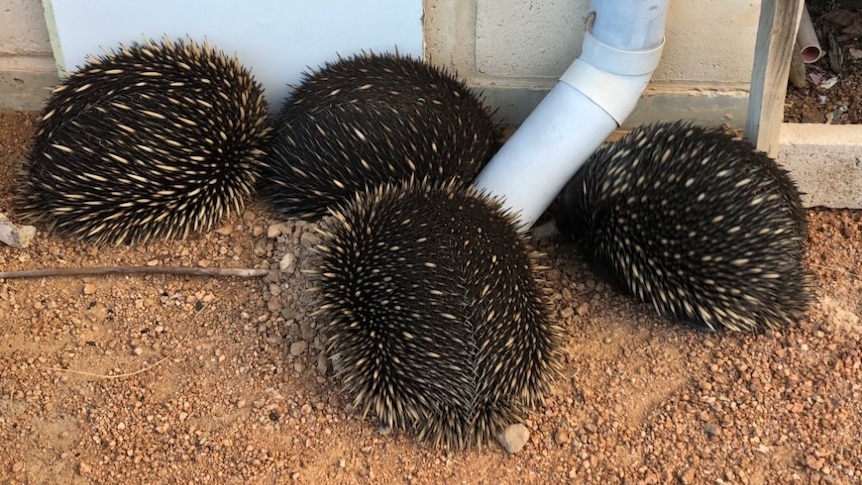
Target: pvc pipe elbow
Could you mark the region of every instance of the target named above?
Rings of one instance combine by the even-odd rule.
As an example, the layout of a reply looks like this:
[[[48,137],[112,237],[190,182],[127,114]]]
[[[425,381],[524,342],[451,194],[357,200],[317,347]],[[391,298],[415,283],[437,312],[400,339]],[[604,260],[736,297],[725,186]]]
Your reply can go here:
[[[527,231],[542,214],[573,175],[595,150],[628,116],[634,108],[659,62],[664,43],[663,32],[667,1],[651,18],[644,13],[622,10],[623,14],[632,15],[647,25],[639,35],[643,43],[655,38],[660,40],[642,49],[620,49],[601,41],[590,32],[586,32],[581,56],[566,70],[560,80],[477,177],[474,183],[481,192],[501,198],[505,209],[517,214],[521,231]],[[611,31],[608,36],[627,46],[632,44],[631,37]],[[599,6],[614,11],[624,2],[599,2]],[[621,25],[617,17],[607,24],[611,29]]]
[[[618,126],[622,124],[635,107],[659,62],[664,44],[664,40],[651,49],[635,51],[621,50],[601,42],[591,32],[585,32],[581,56],[573,62],[560,78],[560,82],[567,83],[585,95],[596,104],[604,109],[616,122]]]

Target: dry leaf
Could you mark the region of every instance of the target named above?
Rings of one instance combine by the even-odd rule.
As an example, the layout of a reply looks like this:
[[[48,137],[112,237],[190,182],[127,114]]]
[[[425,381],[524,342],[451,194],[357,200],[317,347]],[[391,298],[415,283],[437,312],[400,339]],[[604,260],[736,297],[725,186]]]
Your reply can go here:
[[[821,16],[821,19],[838,26],[845,28],[862,22],[862,14],[852,11],[839,8],[831,11]]]

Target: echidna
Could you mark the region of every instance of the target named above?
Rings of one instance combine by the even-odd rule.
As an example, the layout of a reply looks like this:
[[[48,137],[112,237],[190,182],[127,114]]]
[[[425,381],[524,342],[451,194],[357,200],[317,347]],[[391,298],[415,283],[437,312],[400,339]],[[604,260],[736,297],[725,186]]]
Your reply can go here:
[[[355,192],[380,184],[414,178],[457,179],[462,186],[468,184],[501,146],[502,131],[480,98],[447,72],[418,59],[396,54],[372,54],[368,53],[338,60],[304,76],[303,81],[285,102],[279,115],[266,173],[262,178],[261,193],[269,199],[275,211],[287,217],[319,218],[327,213],[327,208],[351,198]]]
[[[374,412],[383,426],[410,431],[435,445],[458,448],[482,444],[502,428],[519,421],[528,408],[542,401],[558,368],[559,329],[550,321],[541,280],[536,278],[535,252],[517,231],[515,219],[501,209],[500,203],[452,181],[410,182],[383,185],[356,194],[324,221],[318,289],[321,302],[319,313],[328,318],[327,347],[358,409]]]
[[[811,298],[808,273],[803,261],[805,249],[805,216],[797,186],[773,159],[719,129],[700,127],[682,122],[664,123],[637,127],[618,142],[602,146],[571,179],[560,195],[556,220],[559,230],[577,241],[587,257],[640,300],[652,304],[660,314],[711,331],[720,327],[739,331],[797,323]]]
[[[59,233],[99,243],[142,243],[157,237],[182,237],[211,228],[222,216],[242,209],[244,198],[254,190],[269,139],[268,110],[261,86],[235,58],[229,58],[208,44],[202,46],[190,40],[157,43],[149,39],[142,43],[135,43],[91,59],[53,90],[39,121],[32,149],[15,189],[17,214],[28,220],[45,222]]]

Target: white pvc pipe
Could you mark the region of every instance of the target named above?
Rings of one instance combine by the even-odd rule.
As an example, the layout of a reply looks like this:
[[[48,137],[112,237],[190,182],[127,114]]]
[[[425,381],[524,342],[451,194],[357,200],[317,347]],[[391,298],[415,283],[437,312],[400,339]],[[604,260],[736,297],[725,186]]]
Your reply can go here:
[[[482,171],[474,182],[478,189],[490,195],[502,197],[505,208],[519,214],[520,230],[527,231],[547,208],[576,171],[605,139],[621,124],[634,108],[658,63],[664,42],[664,31],[668,0],[591,0],[591,10],[595,16],[591,27],[585,34],[581,56],[573,62],[554,87]]]
[[[797,46],[805,63],[812,63],[818,60],[822,56],[823,52],[813,25],[806,5],[805,4],[797,35]]]

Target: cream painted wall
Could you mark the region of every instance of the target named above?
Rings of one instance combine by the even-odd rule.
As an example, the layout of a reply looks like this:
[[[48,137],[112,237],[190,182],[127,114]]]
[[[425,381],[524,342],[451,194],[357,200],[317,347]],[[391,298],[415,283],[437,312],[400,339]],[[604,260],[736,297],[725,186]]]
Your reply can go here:
[[[200,42],[205,39],[227,55],[235,54],[263,86],[271,107],[276,110],[290,91],[289,85],[299,83],[308,66],[317,67],[335,59],[337,54],[348,55],[362,51],[391,52],[396,49],[405,54],[418,57],[423,53],[423,0],[375,0],[371,2],[346,2],[342,0],[257,0],[251,1],[223,0],[125,0],[50,0],[53,21],[49,23],[49,30],[56,35],[54,53],[64,70],[71,71],[86,63],[88,56],[119,44],[140,41],[146,36],[157,39],[167,36],[173,39],[188,36]]]
[[[491,103],[497,105],[506,121],[517,123],[523,119],[573,60],[578,56],[589,0],[425,0],[425,54],[431,61],[454,70],[471,85],[483,90]],[[646,96],[631,119],[634,123],[659,118],[687,118],[710,122],[743,123],[760,4],[759,0],[670,0],[666,46],[662,60]],[[43,85],[56,81],[48,36],[40,0],[0,0],[0,107],[38,108],[44,95]]]

